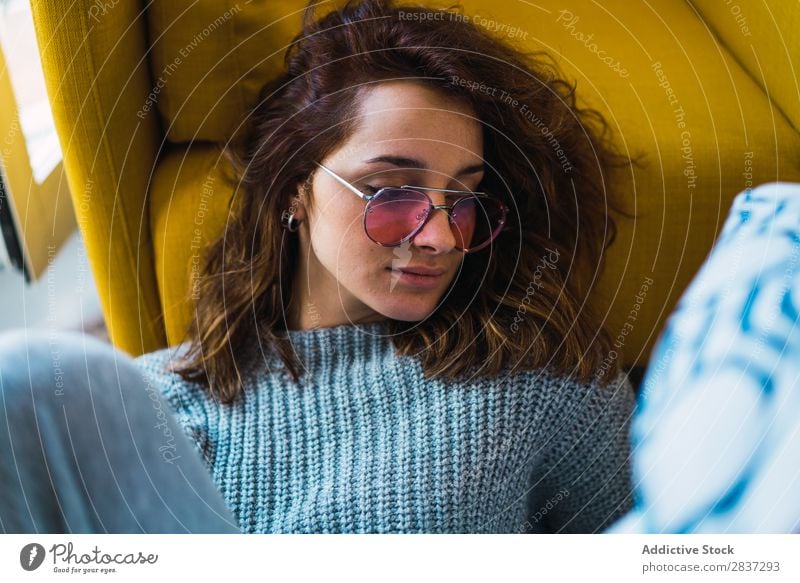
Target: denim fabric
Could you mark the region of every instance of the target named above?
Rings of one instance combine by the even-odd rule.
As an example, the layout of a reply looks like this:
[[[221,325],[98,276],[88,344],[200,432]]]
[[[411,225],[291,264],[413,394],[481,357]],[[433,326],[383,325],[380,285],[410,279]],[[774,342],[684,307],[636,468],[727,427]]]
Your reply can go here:
[[[0,333],[0,532],[9,533],[237,533],[239,529],[193,445],[182,432],[168,405],[128,356],[86,335],[26,330]]]

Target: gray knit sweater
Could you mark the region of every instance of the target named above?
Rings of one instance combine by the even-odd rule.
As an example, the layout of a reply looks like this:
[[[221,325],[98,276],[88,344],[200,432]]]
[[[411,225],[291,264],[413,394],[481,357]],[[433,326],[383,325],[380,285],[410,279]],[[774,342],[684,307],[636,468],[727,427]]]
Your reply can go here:
[[[212,476],[245,533],[434,533],[599,532],[631,507],[628,433],[633,404],[632,388],[624,374],[603,389],[597,383],[581,384],[538,370],[456,383],[424,378],[418,360],[396,355],[383,322],[288,332],[293,345],[306,369],[300,383],[294,384],[278,357],[268,351],[245,373],[246,389],[230,405],[217,402],[201,387],[163,370],[163,365],[185,346],[151,352],[135,360],[167,398],[185,432],[196,444]]]

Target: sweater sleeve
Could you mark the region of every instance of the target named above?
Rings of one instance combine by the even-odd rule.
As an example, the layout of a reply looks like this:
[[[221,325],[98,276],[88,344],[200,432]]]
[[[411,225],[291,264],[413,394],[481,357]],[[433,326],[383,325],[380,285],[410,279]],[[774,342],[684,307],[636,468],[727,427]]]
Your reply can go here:
[[[633,390],[626,375],[622,374],[607,386],[601,386],[597,383],[581,384],[564,382],[557,392],[556,399],[545,436],[546,444],[532,474],[532,489],[528,499],[528,521],[532,531],[575,533],[593,533],[602,531],[632,507],[629,433],[634,404]]]

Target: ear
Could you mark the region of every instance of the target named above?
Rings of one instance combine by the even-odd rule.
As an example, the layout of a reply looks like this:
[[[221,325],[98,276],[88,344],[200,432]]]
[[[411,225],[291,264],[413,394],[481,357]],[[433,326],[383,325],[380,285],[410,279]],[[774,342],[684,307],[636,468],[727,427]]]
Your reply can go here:
[[[303,183],[299,184],[297,196],[299,204],[302,208],[303,213],[303,217],[305,217],[306,206],[310,205],[313,192],[313,183],[316,173],[312,171]]]
[[[293,214],[294,218],[301,222],[306,220],[307,216],[306,209],[302,202],[301,198],[297,195],[294,195],[290,201],[289,205],[288,212]]]
[[[299,220],[302,221],[307,218],[306,207],[306,202],[309,198],[311,193],[311,186],[313,177],[313,173],[305,182],[298,183],[296,192],[290,202],[291,211],[294,212],[294,216]]]

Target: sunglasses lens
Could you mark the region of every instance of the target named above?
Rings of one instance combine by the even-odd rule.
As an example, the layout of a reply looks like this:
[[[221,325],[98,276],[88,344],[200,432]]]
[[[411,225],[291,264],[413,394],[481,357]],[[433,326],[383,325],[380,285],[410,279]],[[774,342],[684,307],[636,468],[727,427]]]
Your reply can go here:
[[[456,247],[461,250],[476,251],[488,245],[497,235],[503,227],[506,215],[505,206],[494,198],[469,196],[461,198],[456,202],[453,208],[451,227],[456,240]]]
[[[420,191],[398,188],[386,188],[379,192],[368,204],[366,210],[365,225],[368,236],[374,241],[384,246],[396,246],[418,231],[430,211],[430,202],[428,197]],[[451,227],[455,240],[455,248],[469,252],[480,250],[489,244],[502,229],[506,216],[506,208],[498,200],[488,197],[467,196],[455,198],[451,216]]]
[[[425,219],[430,209],[429,204],[429,199],[421,192],[408,189],[392,188],[384,189],[368,203],[366,210],[365,221],[366,232],[372,240],[382,245],[391,246],[398,245],[416,230]]]

